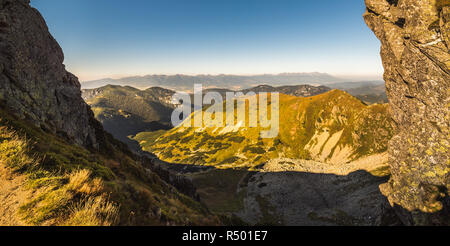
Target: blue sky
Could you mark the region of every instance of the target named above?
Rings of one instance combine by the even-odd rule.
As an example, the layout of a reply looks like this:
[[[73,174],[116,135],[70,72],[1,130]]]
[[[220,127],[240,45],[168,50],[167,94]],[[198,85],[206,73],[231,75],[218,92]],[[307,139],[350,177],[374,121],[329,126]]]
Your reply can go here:
[[[294,72],[326,72],[337,76],[367,78],[380,77],[383,72],[379,55],[379,43],[364,23],[362,16],[364,12],[364,0],[322,0],[318,1],[302,0],[105,0],[32,0],[31,4],[40,11],[46,20],[50,31],[64,49],[67,69],[78,76],[83,81],[108,77],[116,78],[131,75],[161,74],[252,74]]]

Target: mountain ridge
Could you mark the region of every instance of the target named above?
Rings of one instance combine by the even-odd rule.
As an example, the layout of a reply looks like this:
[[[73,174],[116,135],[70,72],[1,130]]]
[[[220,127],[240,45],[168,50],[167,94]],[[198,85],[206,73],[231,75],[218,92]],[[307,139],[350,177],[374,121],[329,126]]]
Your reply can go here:
[[[82,98],[91,106],[95,116],[103,125],[105,129],[118,139],[128,144],[132,149],[137,150],[139,149],[135,142],[130,140],[129,135],[133,136],[141,132],[161,130],[167,130],[172,128],[171,121],[171,115],[176,106],[171,103],[171,98],[176,92],[159,87],[152,87],[145,90],[141,90],[128,86],[108,85],[94,89],[82,89]],[[299,86],[284,86],[280,87],[264,86],[260,86],[246,90],[240,91],[246,94],[250,91],[259,92],[264,88],[264,92],[271,92],[278,91],[297,96],[308,96],[315,95],[329,91],[331,89],[323,86],[297,85]],[[205,89],[202,93],[213,92],[219,92],[225,100],[227,92],[235,92],[235,91],[224,89]]]
[[[290,85],[306,83],[320,84],[324,84],[336,82],[342,82],[343,80],[325,73],[282,73],[280,74],[243,75],[227,75],[223,74],[219,75],[184,75],[180,74],[176,75],[153,75],[126,77],[119,79],[103,79],[83,82],[81,85],[83,89],[91,89],[101,87],[108,84],[117,85],[127,85],[142,89],[154,86],[159,86],[175,90],[192,90],[194,84],[203,84],[205,88],[210,86],[221,87],[234,90],[239,89],[244,89],[261,84],[270,84],[274,86],[281,85]]]
[[[197,188],[201,200],[214,212],[231,214],[251,225],[387,225],[399,223],[395,220],[384,220],[385,216],[390,213],[387,201],[380,193],[378,186],[387,180],[389,175],[387,148],[387,143],[393,133],[387,104],[365,105],[363,102],[343,91],[334,90],[311,97],[303,98],[280,94],[280,127],[279,136],[274,139],[260,139],[260,128],[243,128],[211,127],[193,128],[180,126],[169,131],[143,132],[134,137],[145,151],[153,152],[162,160],[169,163],[161,163],[162,168],[179,170],[180,174],[189,177]]]
[[[278,157],[284,157],[330,162],[335,164],[348,162],[369,154],[381,153],[387,150],[387,141],[392,133],[392,128],[388,116],[387,105],[374,105],[368,106],[356,98],[343,91],[334,90],[311,97],[302,98],[280,94],[280,101],[280,130],[279,137],[269,140],[259,139],[260,128],[242,128],[229,131],[224,128],[203,128],[199,129],[182,127],[178,127],[160,135],[149,143],[145,139],[152,133],[141,133],[135,137],[147,151],[157,154],[162,160],[174,163],[191,164],[201,165],[205,163],[224,166],[244,164],[245,160],[250,163],[249,167],[256,166],[270,159]],[[352,150],[347,149],[349,142]],[[337,141],[331,145],[330,141]],[[244,122],[242,126],[249,125]]]

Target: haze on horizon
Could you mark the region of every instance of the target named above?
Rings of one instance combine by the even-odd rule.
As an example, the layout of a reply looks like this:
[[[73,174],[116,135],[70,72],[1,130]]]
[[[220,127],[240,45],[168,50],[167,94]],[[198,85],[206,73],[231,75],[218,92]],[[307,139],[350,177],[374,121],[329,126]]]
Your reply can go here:
[[[134,0],[130,1],[110,0],[32,0],[31,4],[41,12],[46,20],[50,30],[64,50],[67,69],[84,81],[106,78],[116,78],[154,74],[172,75],[177,74],[195,75],[202,74],[227,74],[242,75],[317,72],[326,73],[343,78],[358,80],[381,79],[383,70],[379,56],[379,42],[366,26],[362,17],[365,10],[364,1],[358,0],[337,1],[333,0],[314,1],[294,0],[235,0],[223,1],[193,0]]]

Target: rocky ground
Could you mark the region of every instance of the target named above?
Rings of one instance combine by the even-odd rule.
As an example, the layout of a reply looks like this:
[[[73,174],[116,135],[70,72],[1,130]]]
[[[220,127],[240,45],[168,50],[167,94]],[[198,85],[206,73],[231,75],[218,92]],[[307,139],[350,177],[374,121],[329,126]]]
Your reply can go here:
[[[332,174],[319,174],[296,172],[278,172],[274,173],[264,172],[251,174],[246,187],[247,194],[244,199],[244,209],[236,214],[241,218],[251,224],[274,225],[380,225],[383,211],[387,203],[386,199],[380,192],[378,186],[388,179],[380,178],[363,171],[358,171],[345,176],[340,176]]]

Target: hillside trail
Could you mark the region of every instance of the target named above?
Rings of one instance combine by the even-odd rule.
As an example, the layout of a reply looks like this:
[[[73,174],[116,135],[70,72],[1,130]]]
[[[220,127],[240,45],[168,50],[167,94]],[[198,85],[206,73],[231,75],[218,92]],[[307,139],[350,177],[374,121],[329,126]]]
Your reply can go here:
[[[20,206],[26,202],[31,195],[31,191],[25,189],[24,185],[26,181],[26,176],[12,173],[6,168],[0,165],[0,226],[26,226],[27,224],[18,218],[17,213]]]

